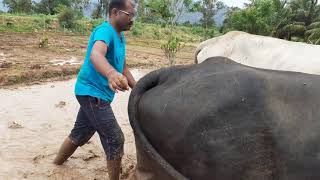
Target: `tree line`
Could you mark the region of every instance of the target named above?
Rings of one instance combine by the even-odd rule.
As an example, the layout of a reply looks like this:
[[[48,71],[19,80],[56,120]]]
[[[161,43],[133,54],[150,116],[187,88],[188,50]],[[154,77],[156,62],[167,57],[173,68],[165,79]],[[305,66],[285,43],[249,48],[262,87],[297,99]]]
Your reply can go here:
[[[264,35],[289,40],[306,42],[312,44],[320,44],[320,5],[318,4],[318,0],[251,0],[244,9],[233,8],[229,10],[222,29],[223,32],[227,32],[233,30],[238,30],[247,32],[253,34]]]
[[[137,15],[139,23],[152,23],[161,24],[165,29],[166,38],[162,39],[161,48],[169,60],[170,64],[174,64],[175,59],[175,55],[184,45],[183,39],[179,38],[176,33],[176,28],[179,18],[187,13],[194,12],[198,12],[202,14],[202,18],[198,24],[204,28],[206,32],[205,35],[207,39],[216,36],[218,30],[223,33],[234,30],[242,31],[254,34],[269,36],[294,41],[300,41],[312,44],[320,44],[320,6],[317,0],[251,0],[246,4],[244,8],[228,7],[219,0],[135,0],[139,2],[137,8]],[[58,14],[59,22],[65,27],[71,27],[74,20],[83,16],[83,10],[89,7],[92,1],[88,0],[40,0],[37,2],[30,0],[4,0],[3,4],[9,8],[9,13],[25,13],[30,14],[37,13],[49,15],[53,15]],[[108,13],[108,5],[111,0],[96,0],[92,13],[92,18],[99,18],[106,17]],[[227,11],[222,27],[215,27],[214,16],[221,8]]]

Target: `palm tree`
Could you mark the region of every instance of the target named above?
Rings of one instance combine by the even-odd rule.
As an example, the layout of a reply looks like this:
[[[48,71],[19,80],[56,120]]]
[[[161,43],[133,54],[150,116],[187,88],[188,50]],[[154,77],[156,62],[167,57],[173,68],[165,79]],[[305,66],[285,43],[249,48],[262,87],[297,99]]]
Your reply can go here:
[[[305,34],[306,35],[306,39],[308,43],[314,44],[318,44],[319,46],[320,42],[320,21],[318,20],[319,21],[315,22],[308,26],[308,29]]]
[[[289,39],[288,25],[291,25],[292,23],[292,14],[291,9],[287,8],[288,4],[287,0],[273,0],[273,3],[275,7],[275,13],[273,17],[272,18],[272,27],[273,25],[272,32],[272,36],[275,37],[283,39]]]
[[[318,1],[319,0],[315,0],[312,2],[314,6],[311,10],[312,12],[310,16],[311,22],[311,24],[307,25],[307,30],[305,34],[305,38],[308,43],[316,44],[320,44],[320,5],[317,5]]]
[[[318,0],[292,0],[289,5],[292,10],[295,14],[294,19],[294,21],[299,22],[304,22],[306,26],[308,26],[313,23],[314,20],[318,17],[319,17],[319,11],[317,10],[317,6]]]
[[[304,26],[303,28],[304,30],[304,40],[309,43],[315,44],[319,44],[320,34],[320,28],[319,24],[320,20],[320,6],[316,4],[318,4],[318,0],[292,0],[290,3],[290,7],[294,13],[293,21],[296,22],[300,23],[301,27]],[[301,32],[303,32],[302,28],[300,28]]]
[[[305,31],[306,31],[306,27],[305,22],[296,20],[296,16],[297,16],[296,12],[298,8],[292,8],[291,6],[293,2],[293,1],[289,2],[286,0],[273,0],[276,10],[276,11],[273,22],[273,26],[274,26],[272,35],[279,38],[284,39],[291,40],[293,36],[298,37],[304,37]],[[298,1],[302,1],[300,0],[295,0]]]
[[[291,0],[289,3],[285,0],[273,0],[276,7],[276,14],[274,18],[274,25],[273,36],[280,38],[291,40],[293,36],[294,37],[298,37],[309,43],[316,44],[320,44],[320,6],[317,4],[319,0]]]

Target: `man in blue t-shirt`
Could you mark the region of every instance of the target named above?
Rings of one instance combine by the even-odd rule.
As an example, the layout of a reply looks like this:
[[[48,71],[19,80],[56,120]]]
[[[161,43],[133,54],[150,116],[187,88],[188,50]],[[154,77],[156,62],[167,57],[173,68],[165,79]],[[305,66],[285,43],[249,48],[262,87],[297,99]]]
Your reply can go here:
[[[123,32],[129,30],[133,24],[133,19],[135,15],[134,10],[134,6],[130,0],[111,0],[109,7],[109,22],[104,22],[93,30],[88,42],[87,53],[84,62],[78,75],[75,90],[76,97],[80,105],[80,109],[73,129],[62,145],[54,161],[55,164],[60,165],[69,158],[78,147],[83,145],[88,142],[95,132],[98,132],[100,139],[106,155],[108,172],[111,180],[119,180],[121,165],[121,159],[123,155],[124,136],[115,118],[110,105],[116,92],[132,89],[136,83],[126,64],[125,59],[126,54],[125,49],[126,41]]]

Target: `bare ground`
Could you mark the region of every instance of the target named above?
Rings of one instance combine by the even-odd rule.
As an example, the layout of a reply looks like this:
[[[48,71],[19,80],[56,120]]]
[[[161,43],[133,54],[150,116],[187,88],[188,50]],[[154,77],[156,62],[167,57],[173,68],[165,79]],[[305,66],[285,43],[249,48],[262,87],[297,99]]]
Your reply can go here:
[[[76,75],[83,61],[86,51],[88,36],[66,35],[62,33],[47,33],[48,41],[48,47],[44,48],[40,48],[39,45],[40,40],[43,36],[43,34],[38,33],[0,33],[0,88],[14,85],[29,84],[36,84],[43,81],[62,80],[69,79]],[[129,38],[127,48],[127,62],[130,67],[145,69],[155,69],[167,66],[168,62],[159,48],[159,42],[155,41],[141,39],[135,39]],[[188,64],[193,63],[193,54],[196,47],[186,47],[177,54],[176,64]]]
[[[73,125],[79,106],[73,94],[74,78],[82,64],[86,49],[88,36],[73,36],[61,34],[46,34],[49,38],[48,48],[40,48],[38,43],[43,35],[34,33],[0,33],[0,137],[0,179],[6,180],[19,179],[31,179],[68,180],[77,179],[94,180],[107,179],[107,175],[105,157],[97,134],[85,145],[79,148],[73,156],[62,166],[56,166],[51,163],[62,141],[69,133]],[[142,39],[127,39],[127,62],[133,71],[135,77],[138,78],[151,70],[167,66],[167,61],[157,43]],[[126,179],[133,170],[136,160],[134,138],[127,114],[127,105],[129,92],[117,94],[112,106],[116,117],[125,135],[125,155],[123,161],[123,167],[122,179]],[[178,55],[176,64],[193,64],[193,57],[194,47],[185,47]],[[69,80],[60,82],[56,80]]]
[[[64,165],[60,166],[56,166],[52,162],[61,144],[72,128],[76,117],[79,106],[73,94],[73,90],[75,79],[67,81],[47,83],[40,85],[21,87],[15,90],[5,89],[0,90],[0,125],[0,179],[5,180],[24,179],[45,180],[71,180],[75,179],[86,180],[97,180],[108,179],[104,152],[97,134],[86,144],[78,149]],[[136,160],[134,138],[127,114],[127,107],[129,92],[117,94],[112,106],[117,120],[125,136],[125,155],[122,162],[123,170],[121,178],[126,180],[135,167]],[[135,78],[141,77],[145,72],[138,70],[132,70]]]

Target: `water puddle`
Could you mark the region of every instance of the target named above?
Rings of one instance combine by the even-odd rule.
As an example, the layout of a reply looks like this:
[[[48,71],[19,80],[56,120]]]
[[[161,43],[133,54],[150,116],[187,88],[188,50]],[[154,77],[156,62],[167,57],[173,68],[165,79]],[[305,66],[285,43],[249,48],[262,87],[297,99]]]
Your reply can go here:
[[[81,63],[77,58],[72,56],[69,60],[58,59],[54,59],[50,61],[48,61],[54,65],[58,66],[69,65],[80,65]]]

